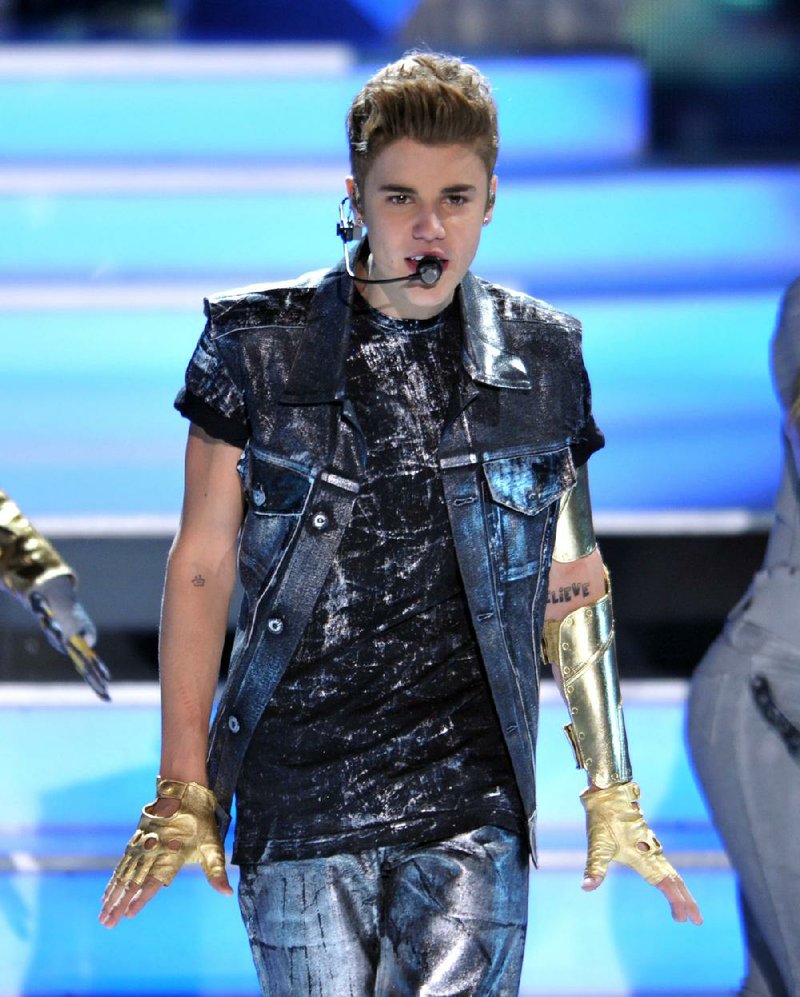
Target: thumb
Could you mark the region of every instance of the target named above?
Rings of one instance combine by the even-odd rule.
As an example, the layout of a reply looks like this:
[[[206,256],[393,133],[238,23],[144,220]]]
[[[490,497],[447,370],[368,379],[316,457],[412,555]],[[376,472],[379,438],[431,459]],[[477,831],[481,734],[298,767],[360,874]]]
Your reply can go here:
[[[610,863],[616,851],[615,842],[607,840],[604,836],[590,834],[589,838],[586,863],[584,873],[583,890],[594,890],[601,884],[605,877]]]
[[[209,883],[214,889],[223,894],[230,895],[233,891],[227,876],[224,851],[221,842],[217,841],[205,844],[200,849],[200,863]]]
[[[589,892],[596,890],[602,883],[604,881],[605,875],[589,875],[588,871],[584,870],[584,877],[581,886],[582,890]]]
[[[223,895],[232,895],[234,891],[230,884],[226,873],[224,873],[220,876],[208,877],[209,884],[219,893]]]

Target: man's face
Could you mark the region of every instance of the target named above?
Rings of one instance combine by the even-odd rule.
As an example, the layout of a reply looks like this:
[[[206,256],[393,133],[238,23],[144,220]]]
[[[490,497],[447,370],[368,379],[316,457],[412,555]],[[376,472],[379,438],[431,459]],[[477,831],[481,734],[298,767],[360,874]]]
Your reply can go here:
[[[491,219],[490,186],[484,164],[471,146],[458,144],[429,146],[409,139],[400,139],[390,144],[376,157],[356,198],[351,177],[347,182],[348,193],[368,226],[370,257],[356,272],[358,276],[380,279],[414,274],[420,256],[432,255],[441,261],[442,277],[430,288],[417,280],[380,285],[363,284],[358,287],[370,304],[387,315],[399,318],[428,318],[437,314],[449,303],[475,255],[483,226]],[[497,180],[492,177],[491,194],[493,200]]]

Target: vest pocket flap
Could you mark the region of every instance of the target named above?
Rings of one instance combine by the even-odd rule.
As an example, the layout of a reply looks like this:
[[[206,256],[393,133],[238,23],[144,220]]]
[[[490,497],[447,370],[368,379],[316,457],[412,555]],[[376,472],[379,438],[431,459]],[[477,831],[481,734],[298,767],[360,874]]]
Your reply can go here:
[[[312,475],[284,464],[258,456],[251,451],[240,461],[240,469],[251,508],[256,514],[271,515],[299,515],[305,506],[312,484]]]
[[[555,451],[532,453],[485,461],[483,467],[485,476],[494,501],[524,514],[533,515],[549,505],[564,492],[575,484],[576,474],[570,449],[566,447]]]

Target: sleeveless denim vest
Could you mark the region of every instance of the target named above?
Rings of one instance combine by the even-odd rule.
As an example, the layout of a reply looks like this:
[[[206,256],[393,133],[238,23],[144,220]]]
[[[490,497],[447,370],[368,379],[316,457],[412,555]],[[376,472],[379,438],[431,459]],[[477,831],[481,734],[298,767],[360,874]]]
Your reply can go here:
[[[283,285],[253,289],[209,301],[206,337],[239,381],[252,430],[239,465],[247,506],[238,553],[244,593],[228,676],[212,725],[209,754],[209,777],[220,804],[220,825],[226,833],[238,774],[252,734],[306,627],[359,493],[365,462],[364,442],[344,384],[352,287],[341,266]],[[457,293],[463,325],[463,366],[454,390],[439,451],[445,498],[471,616],[527,819],[531,852],[535,859],[535,764],[542,626],[559,498],[576,480],[570,444],[580,439],[591,419],[588,380],[583,366],[578,322],[532,298],[505,290],[467,273]]]

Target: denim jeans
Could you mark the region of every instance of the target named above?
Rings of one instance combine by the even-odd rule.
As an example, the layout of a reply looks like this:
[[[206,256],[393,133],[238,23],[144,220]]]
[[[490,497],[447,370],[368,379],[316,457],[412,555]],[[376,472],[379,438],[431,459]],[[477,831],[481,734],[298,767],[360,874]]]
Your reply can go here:
[[[490,826],[422,846],[397,846],[298,861],[280,861],[241,867],[239,900],[263,994],[278,997],[510,997],[518,994],[527,919],[528,851],[519,835]]]

